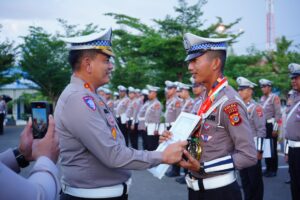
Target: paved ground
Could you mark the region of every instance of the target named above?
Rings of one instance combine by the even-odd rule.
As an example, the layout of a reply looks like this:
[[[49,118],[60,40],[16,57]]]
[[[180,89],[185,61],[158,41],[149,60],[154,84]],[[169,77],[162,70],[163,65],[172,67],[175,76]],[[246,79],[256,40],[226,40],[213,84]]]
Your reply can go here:
[[[164,177],[161,181],[155,178],[147,171],[133,171],[133,185],[131,189],[129,200],[187,200],[187,190],[185,185],[181,185],[176,183],[173,178],[166,178]],[[264,198],[266,200],[287,200],[291,199],[289,186],[283,182],[288,178],[288,170],[286,165],[283,161],[283,158],[280,154],[280,166],[277,177],[273,178],[264,178],[265,193]],[[19,136],[24,126],[14,126],[12,127],[5,127],[5,131],[4,135],[0,135],[0,152],[1,152],[10,147],[17,146],[18,142]],[[22,171],[22,175],[26,177],[30,169],[30,167],[27,169]]]

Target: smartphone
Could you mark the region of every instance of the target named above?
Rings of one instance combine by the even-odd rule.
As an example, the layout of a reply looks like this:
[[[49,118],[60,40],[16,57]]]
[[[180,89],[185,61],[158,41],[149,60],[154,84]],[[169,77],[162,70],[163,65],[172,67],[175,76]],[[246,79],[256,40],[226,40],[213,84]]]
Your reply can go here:
[[[33,137],[34,139],[41,138],[43,138],[45,135],[47,131],[48,125],[48,117],[50,113],[51,109],[51,108],[50,104],[46,101],[40,101],[38,102],[31,102],[31,113],[32,119]]]

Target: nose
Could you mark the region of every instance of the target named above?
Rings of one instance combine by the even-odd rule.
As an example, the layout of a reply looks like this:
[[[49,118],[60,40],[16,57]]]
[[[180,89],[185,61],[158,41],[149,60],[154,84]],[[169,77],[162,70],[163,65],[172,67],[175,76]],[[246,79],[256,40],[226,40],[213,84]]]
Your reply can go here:
[[[188,66],[188,70],[191,74],[192,70],[193,72],[194,66],[193,62],[189,62]]]

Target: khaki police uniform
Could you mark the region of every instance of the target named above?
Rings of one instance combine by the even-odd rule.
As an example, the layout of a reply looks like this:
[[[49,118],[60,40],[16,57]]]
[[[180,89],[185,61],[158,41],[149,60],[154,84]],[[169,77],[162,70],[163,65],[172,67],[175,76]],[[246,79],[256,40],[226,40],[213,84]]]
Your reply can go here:
[[[20,173],[20,168],[18,164],[15,156],[12,149],[9,149],[4,152],[0,153],[0,198],[4,200],[16,199],[29,200],[37,199],[46,200],[55,199],[59,198],[60,186],[58,170],[56,166],[48,157],[42,156],[38,158],[30,172],[30,176],[26,179],[25,179],[16,173]]]
[[[156,98],[152,100],[148,100],[147,103],[148,104],[145,112],[145,123],[147,131],[147,146],[148,150],[155,150],[158,146],[159,137],[158,130],[160,122],[160,118],[162,113],[162,106],[160,102],[157,98]],[[152,91],[157,92],[159,89],[159,87],[151,86],[152,85],[147,85],[147,89],[148,89],[150,93]]]
[[[127,120],[128,120],[126,115],[126,111],[129,104],[130,99],[129,99],[127,95],[123,96],[125,97],[120,98],[119,102],[116,109],[116,115],[118,122],[119,128],[120,126],[121,131],[124,136],[126,143],[126,144],[128,147],[129,139],[127,125]],[[126,91],[126,88],[123,86],[118,86],[119,91]]]
[[[272,145],[272,156],[271,158],[267,158],[265,159],[266,165],[266,172],[263,174],[266,176],[275,176],[277,172],[278,168],[278,160],[277,145],[278,135],[274,137],[272,134],[273,131],[277,131],[281,123],[281,107],[280,98],[276,95],[272,93],[271,93],[267,96],[263,95],[260,100],[260,104],[261,104],[264,110],[266,121],[266,138],[271,139]],[[263,85],[267,85],[271,86],[272,82],[266,79],[262,79],[259,81],[261,86]]]
[[[140,134],[142,137],[143,144],[143,148],[144,150],[148,150],[147,143],[147,132],[145,124],[145,115],[147,108],[147,107],[149,104],[148,100],[144,100],[142,101],[141,102],[141,107],[138,112],[137,116],[138,124],[138,130]],[[148,90],[145,89],[141,91],[144,95],[148,95],[149,94]]]
[[[126,113],[127,121],[127,129],[131,146],[132,147],[135,149],[138,149],[138,137],[137,128],[137,124],[135,124],[135,118],[134,114],[136,109],[137,109],[137,99],[135,98],[131,99],[129,99],[129,101],[127,109],[125,113]],[[129,92],[134,92],[135,94],[135,89],[131,87],[128,88]]]
[[[296,89],[290,97],[291,101],[290,100],[291,105],[287,108],[286,113],[287,114],[285,130],[285,138],[287,141],[287,149],[289,168],[291,184],[292,200],[300,199],[300,194],[299,190],[300,186],[300,175],[299,171],[300,167],[300,129],[300,92],[299,88],[296,92]],[[289,66],[290,76],[292,78],[296,78],[300,76],[300,64],[291,63]]]
[[[59,135],[60,151],[60,162],[62,174],[62,194],[61,199],[80,199],[84,198],[99,199],[117,199],[126,200],[131,179],[131,169],[146,169],[157,165],[162,162],[162,152],[156,152],[138,151],[134,149],[126,147],[125,139],[117,124],[113,115],[102,98],[96,95],[95,91],[92,91],[88,83],[73,75],[70,82],[59,97],[55,111],[55,117],[56,131]],[[92,36],[79,37],[79,41],[84,42],[73,46],[76,48],[83,46],[87,48],[100,48],[94,44],[108,45],[109,47],[101,46],[101,50],[109,55],[109,50],[111,35],[111,28],[104,35],[97,38],[93,38],[92,42],[82,40]],[[122,114],[120,107],[118,114]],[[68,41],[76,40],[71,38]],[[122,100],[119,105],[123,105]],[[93,41],[97,39],[97,42]]]
[[[224,88],[220,90],[208,110],[202,115],[202,119],[199,138],[202,151],[200,159],[201,170],[198,172],[191,172],[191,176],[187,176],[187,183],[189,190],[189,200],[208,199],[242,199],[239,187],[237,183],[234,170],[238,170],[255,165],[257,162],[255,146],[247,114],[247,110],[245,105],[235,90],[224,81]],[[207,50],[222,50],[226,51],[226,43],[229,39],[225,38],[213,39],[200,37],[190,33],[184,34],[184,43],[187,54],[186,62],[203,55]]]
[[[253,199],[258,200],[262,200],[263,198],[264,190],[261,165],[261,160],[258,160],[257,164],[253,166],[240,170],[240,175],[244,193],[244,199],[247,200]],[[263,141],[266,136],[265,118],[262,106],[256,102],[252,99],[248,102],[246,102],[247,111],[251,129],[252,135],[255,141],[256,149],[258,153],[262,154],[263,150]],[[241,90],[247,88],[255,88],[256,84],[243,77],[238,77],[237,79],[238,89]]]

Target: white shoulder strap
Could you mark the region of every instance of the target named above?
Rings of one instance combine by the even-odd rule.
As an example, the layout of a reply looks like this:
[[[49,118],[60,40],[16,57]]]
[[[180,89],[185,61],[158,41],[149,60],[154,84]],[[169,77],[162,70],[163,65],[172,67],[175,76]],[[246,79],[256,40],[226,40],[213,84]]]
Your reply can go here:
[[[223,97],[213,104],[207,112],[202,115],[203,119],[206,119],[213,111],[214,110],[220,105],[228,100],[228,97],[227,96],[223,96]]]
[[[289,113],[287,116],[286,121],[286,123],[292,114],[300,104],[300,100],[293,108]]]

